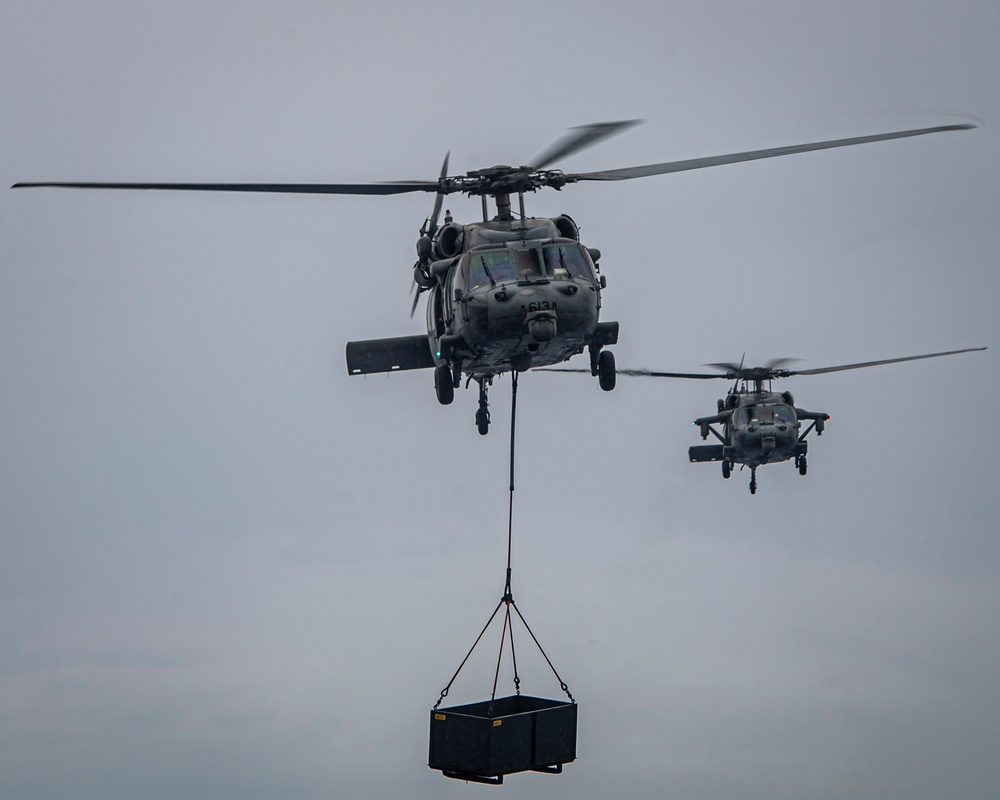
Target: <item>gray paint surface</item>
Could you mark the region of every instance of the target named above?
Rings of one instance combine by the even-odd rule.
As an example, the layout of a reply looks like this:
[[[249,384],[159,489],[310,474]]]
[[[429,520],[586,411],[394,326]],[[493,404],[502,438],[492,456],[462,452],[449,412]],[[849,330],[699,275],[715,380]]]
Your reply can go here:
[[[647,123],[557,165],[568,171],[595,171],[963,120],[955,111],[986,119],[979,129],[616,183],[580,185],[528,197],[529,214],[572,214],[609,277],[602,317],[621,321],[618,365],[698,371],[702,363],[794,357],[806,368],[988,344],[986,353],[783,382],[800,404],[833,414],[802,479],[791,465],[761,471],[759,494],[686,457],[698,437],[689,420],[713,412],[719,391],[702,383],[623,381],[607,395],[589,378],[527,373],[519,383],[513,594],[580,704],[579,759],[560,776],[512,775],[505,797],[980,798],[998,793],[1000,598],[997,491],[1000,204],[999,8],[989,2],[727,3],[514,3],[498,9],[457,3],[6,3],[0,10],[0,160],[5,180],[345,182],[433,180],[448,149],[453,172],[525,161],[575,124],[642,117]],[[476,434],[474,391],[438,407],[428,372],[351,379],[342,362],[347,340],[419,334],[422,319],[408,319],[413,244],[431,197],[305,197],[32,190],[0,191],[0,796],[15,798],[463,797],[476,790],[427,770],[427,712],[504,590],[509,378],[494,384],[492,434]],[[495,651],[492,641],[464,670],[450,699],[468,703],[489,696]],[[522,685],[531,695],[560,696],[547,668],[524,655]],[[476,219],[479,201],[449,197],[456,220]]]

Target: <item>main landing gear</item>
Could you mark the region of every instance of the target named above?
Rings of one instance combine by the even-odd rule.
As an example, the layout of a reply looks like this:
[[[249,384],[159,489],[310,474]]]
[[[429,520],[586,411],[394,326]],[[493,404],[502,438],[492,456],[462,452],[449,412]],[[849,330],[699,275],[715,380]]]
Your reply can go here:
[[[749,488],[751,495],[756,494],[757,487],[756,470],[756,466],[751,469],[751,478]]]
[[[442,364],[435,367],[434,376],[435,391],[439,404],[448,405],[454,401],[454,391],[461,375],[460,366],[456,366],[454,370],[450,364]],[[487,389],[491,381],[490,377],[474,377],[479,386],[479,406],[475,417],[477,429],[480,435],[485,435],[489,432],[490,418]]]
[[[732,462],[725,458],[722,462],[722,475],[724,479],[729,479],[731,475],[732,467]]]
[[[605,391],[612,391],[616,385],[616,370],[614,354],[610,351],[601,349],[597,346],[591,345],[590,350],[591,369],[592,375],[598,377],[600,388]]]
[[[801,455],[796,458],[795,463],[801,476],[805,476],[807,473],[807,461],[805,455]]]
[[[439,403],[443,405],[448,405],[452,403],[454,398],[454,380],[451,368],[448,364],[442,364],[435,367],[434,375],[435,391]]]

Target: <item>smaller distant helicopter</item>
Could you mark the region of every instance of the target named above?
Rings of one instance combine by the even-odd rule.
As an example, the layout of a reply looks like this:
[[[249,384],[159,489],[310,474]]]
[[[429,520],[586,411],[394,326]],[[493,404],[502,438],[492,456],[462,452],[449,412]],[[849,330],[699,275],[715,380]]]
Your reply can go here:
[[[771,392],[771,380],[798,375],[813,375],[950,355],[988,349],[978,347],[936,353],[803,370],[790,370],[783,367],[796,359],[774,359],[764,366],[748,368],[742,364],[722,363],[704,365],[726,371],[722,374],[659,372],[641,369],[617,369],[617,375],[693,379],[721,379],[735,381],[726,397],[718,400],[716,414],[696,419],[693,424],[699,427],[703,441],[713,434],[721,443],[689,447],[690,462],[721,462],[723,478],[728,479],[735,465],[740,464],[751,469],[750,493],[755,495],[757,488],[756,470],[759,466],[792,459],[801,476],[807,474],[807,437],[814,429],[821,436],[830,414],[797,408],[791,392]],[[577,372],[582,370],[553,369],[541,371]],[[809,426],[802,430],[802,421],[810,421]],[[721,434],[713,425],[723,425]]]

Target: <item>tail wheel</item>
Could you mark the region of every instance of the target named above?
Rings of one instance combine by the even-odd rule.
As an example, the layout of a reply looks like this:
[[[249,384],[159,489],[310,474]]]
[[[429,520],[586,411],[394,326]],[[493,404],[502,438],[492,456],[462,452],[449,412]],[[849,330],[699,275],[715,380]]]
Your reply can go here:
[[[614,389],[616,384],[616,371],[614,354],[610,351],[606,350],[602,350],[599,355],[598,360],[598,376],[600,388],[605,391],[610,391]]]
[[[448,364],[436,366],[434,374],[436,397],[441,405],[450,405],[454,398],[454,386],[452,372]]]

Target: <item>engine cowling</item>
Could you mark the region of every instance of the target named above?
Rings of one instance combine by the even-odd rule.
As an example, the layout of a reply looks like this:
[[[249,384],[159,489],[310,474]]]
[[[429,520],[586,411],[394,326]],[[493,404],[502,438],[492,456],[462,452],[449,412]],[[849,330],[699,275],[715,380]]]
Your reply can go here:
[[[464,233],[463,226],[452,223],[442,227],[435,236],[433,244],[433,254],[436,259],[442,259],[453,258],[462,252]]]
[[[570,216],[564,214],[552,219],[560,236],[579,242],[579,229],[576,223]]]

